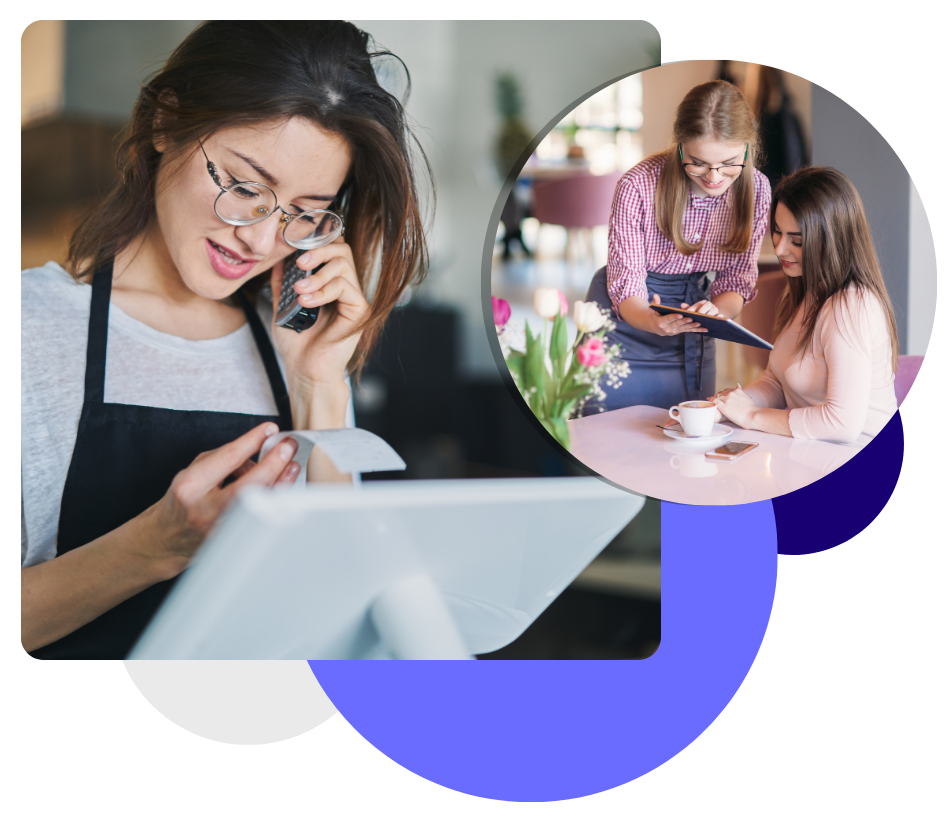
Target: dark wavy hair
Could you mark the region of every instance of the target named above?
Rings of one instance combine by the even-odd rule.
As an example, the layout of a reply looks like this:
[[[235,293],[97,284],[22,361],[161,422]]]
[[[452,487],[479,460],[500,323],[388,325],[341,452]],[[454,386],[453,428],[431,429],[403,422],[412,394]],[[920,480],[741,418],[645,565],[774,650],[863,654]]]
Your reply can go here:
[[[787,284],[777,308],[773,339],[790,324],[807,296],[800,336],[795,351],[804,354],[812,339],[819,315],[826,303],[832,300],[832,308],[837,312],[848,289],[854,287],[877,298],[886,316],[892,348],[892,369],[896,374],[899,348],[894,312],[884,283],[867,218],[859,193],[845,175],[831,167],[815,166],[802,168],[781,180],[774,191],[770,213],[770,229],[776,231],[775,214],[778,203],[784,204],[798,223],[802,234],[802,276],[787,278]]]
[[[407,124],[402,102],[378,83],[372,62],[380,58],[396,60],[405,72],[408,93],[409,77],[403,62],[386,50],[377,50],[370,36],[350,23],[335,21],[208,21],[198,26],[174,51],[163,68],[143,84],[116,156],[121,178],[112,191],[83,221],[71,238],[68,265],[76,279],[96,269],[148,230],[155,213],[155,180],[162,156],[155,148],[156,141],[179,151],[198,150],[197,141],[220,129],[301,117],[347,141],[353,162],[340,201],[333,205],[343,216],[361,287],[373,299],[351,367],[359,369],[376,341],[388,315],[404,293],[424,279],[428,262],[416,163],[423,165],[427,189],[432,192],[431,169],[423,151]],[[269,272],[254,280],[263,283]]]

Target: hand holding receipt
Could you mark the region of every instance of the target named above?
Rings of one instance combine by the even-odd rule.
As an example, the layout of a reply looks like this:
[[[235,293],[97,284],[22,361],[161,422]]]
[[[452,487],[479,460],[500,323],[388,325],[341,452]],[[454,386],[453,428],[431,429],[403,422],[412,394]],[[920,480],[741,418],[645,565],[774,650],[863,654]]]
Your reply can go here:
[[[270,436],[261,447],[260,461],[279,443],[288,438],[294,439],[298,445],[296,460],[302,466],[306,466],[311,451],[315,445],[325,453],[340,473],[361,473],[379,471],[402,470],[406,468],[405,463],[389,444],[377,436],[365,430],[354,428],[283,432]],[[305,473],[299,473],[298,483],[305,482]]]

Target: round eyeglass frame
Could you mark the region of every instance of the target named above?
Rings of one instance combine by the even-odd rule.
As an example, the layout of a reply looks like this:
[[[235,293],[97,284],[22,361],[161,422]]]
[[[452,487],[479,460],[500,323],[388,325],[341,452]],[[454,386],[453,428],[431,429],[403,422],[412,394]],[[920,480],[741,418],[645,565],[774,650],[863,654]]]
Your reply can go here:
[[[722,177],[737,177],[741,174],[741,170],[745,168],[747,164],[749,148],[749,144],[747,142],[743,164],[722,164],[716,167],[705,164],[690,164],[685,162],[681,142],[678,145],[681,162],[684,169],[685,173],[693,177],[702,177],[712,171],[717,171]],[[687,171],[687,166],[705,167],[706,171],[697,174]],[[732,169],[737,167],[740,171],[734,175],[729,175],[720,170],[725,168]]]
[[[199,137],[198,144],[206,160],[206,167],[213,181],[221,191],[216,198],[213,208],[216,216],[228,225],[243,226],[251,225],[265,221],[278,211],[281,213],[282,237],[289,246],[303,250],[312,250],[329,244],[345,234],[345,223],[341,215],[331,210],[310,210],[296,214],[287,212],[279,204],[276,193],[266,184],[254,182],[239,182],[227,187],[223,185],[214,164],[209,160]],[[261,217],[253,220],[245,220],[224,217],[218,210],[218,204],[222,196],[241,186],[252,186],[267,190],[273,197],[274,209]],[[325,238],[319,238],[317,242],[293,241],[286,238],[287,227],[295,220],[301,217],[323,214],[331,215],[339,221],[339,232]]]

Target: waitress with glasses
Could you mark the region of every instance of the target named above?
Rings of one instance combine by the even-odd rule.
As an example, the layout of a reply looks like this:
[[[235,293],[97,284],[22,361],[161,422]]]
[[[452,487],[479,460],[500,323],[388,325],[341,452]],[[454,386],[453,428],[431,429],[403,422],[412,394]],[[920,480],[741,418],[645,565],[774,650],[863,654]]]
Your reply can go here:
[[[616,188],[609,227],[608,265],[594,276],[587,298],[610,310],[617,329],[607,333],[606,344],[620,344],[621,357],[627,361],[631,372],[619,387],[602,387],[607,396],[603,401],[589,400],[583,411],[587,415],[640,404],[665,408],[687,400],[699,400],[715,393],[715,340],[697,333],[707,331],[700,322],[681,314],[661,315],[649,308],[652,302],[712,316],[733,318],[755,294],[758,254],[767,225],[770,196],[769,180],[755,168],[759,147],[754,115],[739,89],[721,80],[695,86],[678,106],[673,125],[673,143],[667,151],[648,157],[624,175]],[[709,273],[716,273],[711,286]]]

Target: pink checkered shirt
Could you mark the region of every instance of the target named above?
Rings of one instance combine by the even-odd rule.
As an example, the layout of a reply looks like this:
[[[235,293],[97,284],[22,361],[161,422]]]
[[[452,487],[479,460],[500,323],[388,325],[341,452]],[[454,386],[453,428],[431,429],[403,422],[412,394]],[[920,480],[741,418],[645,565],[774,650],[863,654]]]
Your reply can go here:
[[[754,223],[749,249],[743,254],[725,253],[717,247],[728,237],[733,193],[732,186],[720,196],[701,198],[691,191],[684,215],[684,236],[691,241],[704,240],[703,248],[691,256],[682,255],[657,227],[655,216],[655,191],[666,158],[654,157],[641,162],[622,177],[616,188],[610,217],[607,274],[608,292],[615,311],[625,298],[633,296],[649,300],[645,284],[647,271],[662,274],[686,274],[715,271],[717,276],[709,291],[711,297],[727,291],[737,292],[748,302],[756,296],[755,286],[758,274],[757,260],[768,221],[771,193],[769,181],[759,170],[754,170],[755,190]]]

